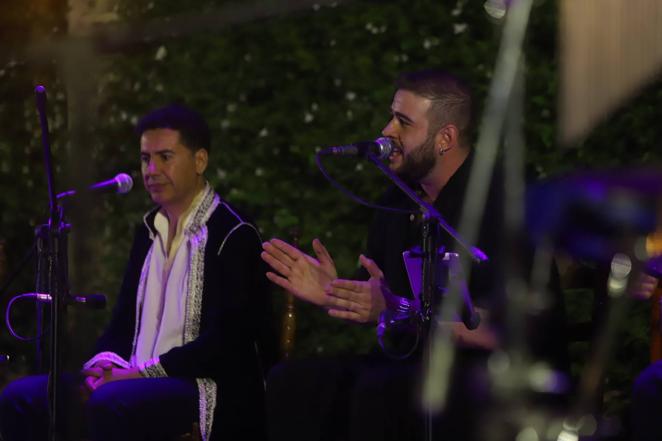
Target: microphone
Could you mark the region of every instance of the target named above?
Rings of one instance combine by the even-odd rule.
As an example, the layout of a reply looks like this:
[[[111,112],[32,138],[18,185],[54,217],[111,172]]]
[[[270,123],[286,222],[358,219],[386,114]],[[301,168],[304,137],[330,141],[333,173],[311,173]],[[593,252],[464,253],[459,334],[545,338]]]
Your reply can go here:
[[[329,147],[319,151],[318,155],[345,156],[355,156],[364,157],[369,153],[381,159],[386,159],[390,155],[394,148],[394,143],[389,137],[380,137],[373,141],[364,141],[342,146]]]
[[[34,90],[37,110],[40,116],[45,115],[47,102],[46,91],[45,87],[42,85],[37,85]]]
[[[133,188],[133,179],[127,173],[120,173],[112,179],[96,183],[81,191],[97,193],[115,192],[119,194],[126,194]],[[77,195],[78,190],[71,190],[58,194],[57,197],[59,199],[66,197]]]
[[[66,301],[70,303],[82,305],[94,309],[101,309],[105,308],[107,300],[105,295],[101,294],[88,294],[86,295],[67,296]],[[40,302],[49,303],[52,301],[51,295],[46,293],[28,293],[25,297],[30,297]]]

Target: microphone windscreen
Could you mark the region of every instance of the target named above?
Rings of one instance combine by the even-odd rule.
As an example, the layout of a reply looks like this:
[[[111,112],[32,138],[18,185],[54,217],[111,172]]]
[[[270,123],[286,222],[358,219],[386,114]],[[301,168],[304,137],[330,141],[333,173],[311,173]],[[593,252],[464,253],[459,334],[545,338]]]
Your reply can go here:
[[[132,189],[133,185],[133,179],[128,174],[124,173],[119,173],[115,178],[117,185],[117,193],[122,194],[126,194]]]

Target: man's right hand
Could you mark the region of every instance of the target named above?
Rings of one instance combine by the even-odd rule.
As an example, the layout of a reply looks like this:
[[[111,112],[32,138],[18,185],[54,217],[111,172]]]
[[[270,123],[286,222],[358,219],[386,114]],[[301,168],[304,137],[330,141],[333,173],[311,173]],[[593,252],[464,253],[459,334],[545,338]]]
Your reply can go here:
[[[334,262],[327,250],[319,240],[315,239],[312,243],[316,258],[306,254],[289,244],[279,239],[275,238],[263,243],[262,259],[271,266],[271,268],[279,274],[272,272],[267,272],[266,276],[272,282],[301,299],[320,306],[327,306],[328,297],[325,291],[328,284],[338,276]]]
[[[91,367],[82,370],[81,373],[85,378],[83,384],[86,390],[90,393],[94,391],[101,382],[111,376],[112,370],[115,366],[112,362],[105,360],[100,360]]]

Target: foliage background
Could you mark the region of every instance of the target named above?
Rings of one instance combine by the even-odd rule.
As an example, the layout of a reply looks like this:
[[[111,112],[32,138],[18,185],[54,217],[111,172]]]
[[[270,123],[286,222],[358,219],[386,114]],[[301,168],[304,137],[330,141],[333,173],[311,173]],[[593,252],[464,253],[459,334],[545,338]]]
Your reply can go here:
[[[436,65],[451,70],[473,85],[479,102],[484,99],[494,65],[501,27],[486,15],[481,2],[464,0],[401,0],[348,2],[171,38],[142,42],[96,53],[96,68],[81,63],[68,70],[59,57],[47,57],[38,62],[28,49],[34,44],[66,37],[68,4],[64,0],[10,1],[3,8],[0,36],[0,238],[7,240],[8,268],[13,270],[32,241],[32,229],[46,218],[47,206],[38,128],[32,93],[34,85],[42,82],[49,91],[49,108],[58,190],[129,171],[140,187],[137,141],[131,129],[138,116],[152,108],[178,100],[200,110],[208,118],[215,138],[208,178],[228,199],[253,214],[265,237],[289,237],[292,227],[300,228],[302,246],[307,249],[313,237],[321,237],[335,257],[342,275],[353,273],[372,212],[347,200],[325,182],[312,161],[316,148],[377,137],[386,120],[397,73]],[[525,127],[528,165],[541,177],[586,168],[646,164],[660,160],[659,104],[662,86],[659,79],[593,131],[589,137],[569,150],[555,145],[556,100],[558,91],[557,4],[550,0],[540,0],[534,8],[526,45],[527,62]],[[132,227],[150,205],[146,195],[139,188],[123,198],[108,197],[72,209],[72,292],[106,292],[113,301],[131,238]],[[369,349],[374,339],[374,329],[346,326],[305,305],[298,305],[297,356]],[[607,380],[608,408],[617,413],[625,407],[630,380],[647,363],[648,305],[637,305],[624,326]],[[231,2],[206,0],[175,1],[121,0],[110,2],[121,23],[134,24],[180,14],[210,12]],[[109,312],[72,311],[69,322],[72,339],[69,358],[72,367],[84,359]],[[375,197],[385,184],[371,168],[351,161],[332,160],[327,165],[340,180],[365,196]],[[13,361],[0,369],[0,386],[9,378],[26,372],[34,361],[31,346],[10,338],[4,325],[0,337],[0,352],[12,354]],[[72,121],[79,110],[72,102],[65,72],[73,72],[89,89],[92,112],[85,114],[84,142],[72,138]],[[589,308],[590,292],[568,296],[570,321],[582,320]],[[19,330],[32,331],[32,308],[23,306],[13,316]],[[33,289],[29,265],[9,290],[13,293]],[[576,364],[580,366],[590,345],[573,347]]]

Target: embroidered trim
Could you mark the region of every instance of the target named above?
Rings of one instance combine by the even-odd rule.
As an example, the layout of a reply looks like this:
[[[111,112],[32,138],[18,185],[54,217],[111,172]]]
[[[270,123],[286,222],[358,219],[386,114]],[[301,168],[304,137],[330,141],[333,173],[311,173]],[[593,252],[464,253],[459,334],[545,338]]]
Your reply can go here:
[[[144,363],[139,366],[139,370],[142,376],[148,378],[153,378],[168,377],[167,373],[161,364],[159,359],[160,358],[156,357]]]
[[[214,210],[212,209],[217,206],[220,201],[220,199],[214,192],[208,184],[204,192],[206,192],[201,201],[194,215],[190,218],[189,223],[184,229],[184,231],[190,234],[194,234],[201,226],[205,224]]]
[[[205,255],[205,250],[208,238],[208,229],[206,223],[211,215],[216,209],[220,203],[220,199],[210,188],[193,217],[190,224],[186,227],[186,231],[190,236],[190,265],[184,329],[184,344],[192,341],[199,336],[200,322],[202,311],[202,300],[204,287]],[[209,378],[198,378],[197,382],[199,391],[199,422],[202,438],[207,441],[210,437],[217,397],[217,384]]]
[[[109,351],[105,351],[97,354],[85,363],[83,366],[84,369],[88,369],[92,367],[96,363],[99,361],[109,361],[114,364],[120,367],[125,368],[130,368],[130,363],[125,360],[117,354]]]
[[[208,229],[206,224],[212,214],[221,202],[219,197],[208,184],[204,196],[184,230],[185,234],[189,236],[190,250],[190,266],[188,278],[188,286],[185,310],[184,337],[184,344],[191,342],[199,336],[200,322],[202,311],[202,300],[204,285],[204,265],[205,249],[208,238]],[[212,379],[200,377],[197,381],[199,392],[199,422],[202,439],[206,441],[210,437],[217,397],[217,385]],[[149,263],[152,257],[153,243],[143,263],[137,294],[136,305],[136,322],[132,353],[135,354],[138,333],[140,328],[140,319],[144,296]],[[139,369],[145,372],[144,376],[168,376],[160,362],[150,365],[152,360]],[[153,232],[148,224],[150,239],[154,240]]]
[[[210,439],[214,413],[217,403],[218,398],[216,382],[208,378],[198,378],[196,381],[198,386],[199,398],[199,412],[200,418],[199,422],[200,426],[202,439],[206,441]]]

